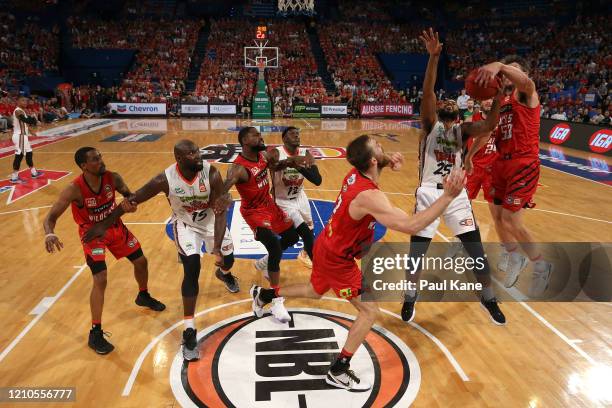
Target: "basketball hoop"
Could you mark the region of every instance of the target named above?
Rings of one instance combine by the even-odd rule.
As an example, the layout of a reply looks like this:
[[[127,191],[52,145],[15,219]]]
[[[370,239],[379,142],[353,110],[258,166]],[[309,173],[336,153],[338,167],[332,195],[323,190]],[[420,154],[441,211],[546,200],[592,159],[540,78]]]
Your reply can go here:
[[[285,15],[293,14],[314,15],[314,0],[278,0],[278,9],[280,14]]]

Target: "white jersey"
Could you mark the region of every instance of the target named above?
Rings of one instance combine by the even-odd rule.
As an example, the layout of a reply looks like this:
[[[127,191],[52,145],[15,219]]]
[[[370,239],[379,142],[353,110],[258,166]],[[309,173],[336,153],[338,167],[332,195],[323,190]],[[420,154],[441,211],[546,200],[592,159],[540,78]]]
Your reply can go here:
[[[211,165],[205,161],[203,163],[204,169],[198,172],[196,176],[192,181],[186,180],[180,172],[176,163],[172,164],[165,170],[165,174],[168,181],[169,191],[167,198],[171,207],[173,212],[172,221],[179,221],[204,234],[214,230],[214,215],[212,210],[209,206],[209,200],[211,192],[209,174]]]
[[[303,187],[304,176],[296,169],[288,167],[279,171],[275,171],[273,175],[273,189],[275,199],[288,200],[292,200],[304,194]],[[280,146],[276,147],[279,153],[279,160],[284,160],[290,157],[284,146]],[[302,156],[306,155],[308,149],[299,147],[297,151],[297,155]]]
[[[452,168],[462,166],[462,154],[463,142],[461,128],[461,124],[455,124],[446,131],[442,122],[437,121],[434,125],[430,133],[420,142],[419,149],[419,168],[420,186],[424,185],[435,186],[442,183],[445,176],[449,174]]]
[[[16,108],[13,113],[12,117],[13,123],[13,136],[19,136],[24,135],[24,136],[29,134],[29,129],[27,124],[19,120],[17,116],[17,112],[21,112],[23,115],[27,117],[27,116],[26,112],[22,109],[20,108]]]

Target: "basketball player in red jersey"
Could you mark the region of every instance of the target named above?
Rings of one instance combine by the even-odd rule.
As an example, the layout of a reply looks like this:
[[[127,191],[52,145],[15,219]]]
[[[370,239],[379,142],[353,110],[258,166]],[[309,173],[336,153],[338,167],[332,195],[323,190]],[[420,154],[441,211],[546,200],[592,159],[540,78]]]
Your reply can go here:
[[[489,207],[492,215],[494,212],[493,201],[493,197],[491,193],[492,177],[492,168],[497,156],[497,152],[495,142],[495,137],[492,132],[490,137],[474,138],[469,138],[467,142],[467,153],[464,160],[464,165],[467,175],[467,180],[466,187],[469,199],[473,200],[477,197],[480,190],[482,188],[485,200],[489,203]],[[493,102],[492,98],[481,102],[481,111],[474,113],[467,122],[477,122],[485,120],[491,108]]]
[[[428,208],[412,216],[397,208],[392,206],[385,194],[378,187],[381,171],[386,166],[398,172],[403,162],[403,157],[398,152],[387,156],[378,142],[368,135],[361,135],[349,143],[346,157],[353,167],[344,179],[331,219],[315,241],[311,282],[273,289],[254,288],[253,310],[257,315],[259,309],[279,296],[291,297],[320,298],[331,288],[338,297],[346,299],[358,310],[358,316],[350,329],[346,343],[327,374],[326,381],[330,385],[352,391],[367,391],[372,385],[359,377],[349,368],[351,358],[365,338],[378,315],[378,305],[373,302],[362,302],[360,298],[362,275],[356,260],[361,258],[373,241],[375,222],[379,222],[388,228],[408,234],[414,234],[423,229],[441,215],[450,203],[464,188],[465,172],[455,167],[444,181],[443,194]]]
[[[73,217],[79,228],[79,234],[81,238],[90,227],[106,218],[116,206],[115,199],[115,190],[126,197],[132,194],[119,174],[107,171],[100,152],[92,147],[82,147],[75,152],[75,160],[83,173],[65,188],[61,193],[58,200],[54,203],[44,222],[46,250],[50,253],[63,248],[63,244],[54,232],[57,220],[70,205],[72,209]],[[137,305],[161,312],[166,306],[152,297],[147,291],[148,275],[148,264],[138,241],[119,219],[112,227],[108,229],[102,238],[83,244],[86,261],[93,274],[93,285],[90,296],[90,305],[92,317],[92,328],[89,334],[89,346],[99,354],[107,354],[115,348],[104,337],[101,322],[107,278],[107,267],[105,261],[105,253],[107,249],[117,258],[127,257],[134,266],[134,274],[140,289],[135,301]],[[125,210],[134,211],[126,199],[122,204]]]
[[[495,135],[499,156],[493,167],[493,191],[495,208],[494,218],[498,234],[506,249],[510,254],[506,268],[505,287],[512,287],[527,264],[526,259],[517,251],[519,243],[534,265],[531,285],[529,291],[531,297],[541,296],[547,288],[553,265],[544,260],[530,232],[524,223],[522,217],[524,208],[533,207],[532,200],[537,188],[540,170],[539,152],[540,104],[534,81],[528,76],[528,66],[516,56],[506,58],[503,62],[494,62],[480,68],[476,83],[485,84],[499,74],[502,76],[505,96],[501,102],[499,123]]]
[[[253,231],[255,239],[263,244],[268,252],[268,263],[267,268],[269,281],[272,288],[277,288],[280,282],[280,262],[283,251],[297,242],[299,237],[292,221],[284,211],[280,209],[270,194],[270,183],[267,170],[278,171],[288,167],[300,168],[309,167],[314,164],[314,158],[310,156],[291,156],[284,160],[278,160],[278,156],[265,152],[266,147],[259,131],[253,127],[246,127],[239,131],[238,138],[242,151],[229,169],[224,185],[226,194],[234,184],[241,197],[240,213]],[[281,296],[274,300],[270,310],[275,318],[282,322],[288,322],[290,317],[284,305],[284,300]],[[224,205],[223,200],[217,200],[216,207]],[[263,316],[263,309],[260,309],[257,317]]]

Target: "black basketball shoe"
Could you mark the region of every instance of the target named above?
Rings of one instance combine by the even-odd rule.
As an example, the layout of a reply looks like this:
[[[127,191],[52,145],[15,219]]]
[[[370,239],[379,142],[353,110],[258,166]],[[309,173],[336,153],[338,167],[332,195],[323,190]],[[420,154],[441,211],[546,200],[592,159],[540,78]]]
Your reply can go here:
[[[497,325],[506,325],[506,320],[505,316],[500,309],[497,301],[495,297],[487,301],[481,298],[481,305],[483,309],[487,311],[492,321]]]
[[[89,347],[93,349],[97,353],[103,355],[107,354],[114,350],[114,346],[110,343],[104,338],[106,336],[111,338],[112,334],[108,332],[104,332],[100,329],[91,329],[89,333],[89,338],[88,343]]]
[[[157,311],[161,311],[165,310],[166,306],[162,303],[154,298],[147,292],[140,292],[135,300],[136,304],[143,307],[147,307],[152,310]]]

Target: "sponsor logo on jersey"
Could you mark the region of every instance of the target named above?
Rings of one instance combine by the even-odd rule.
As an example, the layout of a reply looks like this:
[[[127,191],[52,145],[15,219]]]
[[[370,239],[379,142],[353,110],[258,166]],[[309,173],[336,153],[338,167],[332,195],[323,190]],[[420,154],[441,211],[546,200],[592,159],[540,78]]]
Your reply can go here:
[[[135,247],[138,241],[137,240],[134,236],[133,238],[131,238],[128,242],[128,246],[131,248]]]
[[[185,190],[180,187],[176,187],[175,189],[175,193],[178,194],[185,194]]]
[[[558,144],[562,144],[570,138],[571,129],[569,125],[564,123],[560,123],[553,127],[550,132],[549,137],[551,143]]]
[[[206,146],[200,149],[202,158],[209,162],[232,163],[242,151],[240,144],[216,144]],[[346,150],[342,147],[320,146],[301,146],[301,148],[307,149],[315,158],[320,160],[329,159],[341,159],[346,158]],[[266,145],[271,148],[283,145]]]
[[[355,183],[356,179],[356,174],[352,174],[347,180],[347,185],[351,185]]]
[[[200,184],[199,187],[199,191],[201,192],[205,192],[207,191],[206,186],[205,184]]]
[[[93,198],[85,198],[85,203],[86,207],[92,208],[97,206],[97,201],[95,197],[91,197]]]
[[[105,250],[103,249],[105,248],[95,248],[93,249],[92,250],[92,255],[104,255]]]
[[[612,147],[612,130],[608,129],[600,129],[594,132],[589,141],[589,146],[592,151],[596,153],[607,153]]]
[[[334,406],[347,407],[360,407],[385,406],[406,407],[411,405],[419,391],[421,374],[419,364],[414,354],[405,343],[390,331],[374,325],[351,359],[351,365],[362,379],[372,384],[371,390],[356,393],[329,386],[324,378],[341,348],[355,317],[330,310],[294,308],[289,310],[292,319],[288,325],[279,325],[270,315],[256,320],[251,313],[234,316],[205,328],[198,333],[198,348],[206,351],[207,358],[189,362],[184,361],[180,352],[176,354],[170,369],[170,382],[174,395],[181,406],[228,406],[258,408],[329,406],[331,400]]]

